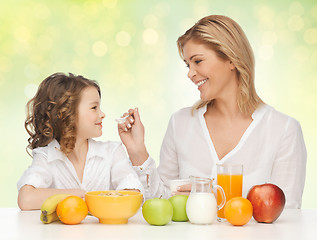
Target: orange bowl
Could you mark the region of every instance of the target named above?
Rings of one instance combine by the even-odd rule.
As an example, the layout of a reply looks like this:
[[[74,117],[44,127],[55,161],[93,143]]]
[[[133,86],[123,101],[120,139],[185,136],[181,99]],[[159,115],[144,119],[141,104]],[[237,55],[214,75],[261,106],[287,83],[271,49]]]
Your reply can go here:
[[[90,213],[94,216],[98,218],[100,223],[107,224],[126,224],[129,218],[136,214],[142,203],[143,195],[139,192],[133,191],[124,190],[120,191],[99,191],[87,192],[85,195],[85,200],[87,204]]]

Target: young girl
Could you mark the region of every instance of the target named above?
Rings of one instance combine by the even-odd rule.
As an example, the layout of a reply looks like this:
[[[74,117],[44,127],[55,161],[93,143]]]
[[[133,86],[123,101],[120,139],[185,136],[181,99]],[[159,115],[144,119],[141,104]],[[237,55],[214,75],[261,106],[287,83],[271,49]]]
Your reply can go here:
[[[27,117],[25,123],[25,128],[30,136],[28,148],[32,150],[33,160],[32,164],[24,173],[17,184],[19,192],[18,197],[18,204],[21,210],[39,209],[46,198],[54,194],[67,193],[78,196],[83,198],[86,191],[117,189],[134,189],[143,191],[143,187],[134,171],[121,143],[115,142],[102,142],[91,139],[102,135],[102,121],[106,115],[100,110],[100,89],[96,82],[83,77],[70,74],[55,73],[47,78],[41,83],[35,96],[27,103]]]

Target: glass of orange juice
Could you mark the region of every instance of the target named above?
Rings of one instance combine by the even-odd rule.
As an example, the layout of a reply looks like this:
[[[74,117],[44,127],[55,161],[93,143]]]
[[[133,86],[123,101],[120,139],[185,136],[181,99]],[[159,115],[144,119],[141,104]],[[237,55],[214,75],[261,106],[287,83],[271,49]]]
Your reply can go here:
[[[243,165],[237,164],[217,164],[217,184],[223,188],[226,197],[226,201],[229,201],[231,198],[236,197],[240,197],[242,196],[243,174]],[[218,210],[218,221],[222,222],[225,221],[224,210],[224,206],[222,209]],[[222,200],[220,194],[217,194],[217,203],[219,204]]]

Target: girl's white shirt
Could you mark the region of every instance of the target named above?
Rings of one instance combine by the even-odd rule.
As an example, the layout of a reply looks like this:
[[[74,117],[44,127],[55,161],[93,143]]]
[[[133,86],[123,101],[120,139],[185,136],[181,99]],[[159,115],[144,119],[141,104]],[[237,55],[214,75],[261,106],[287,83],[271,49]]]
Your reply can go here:
[[[31,185],[37,188],[77,189],[81,189],[86,191],[132,189],[139,189],[143,194],[144,190],[142,184],[134,170],[130,161],[121,143],[112,141],[104,142],[88,139],[88,149],[82,182],[79,179],[73,165],[67,157],[60,150],[60,146],[56,139],[44,147],[38,147],[32,151],[33,159],[32,164],[23,174],[17,184],[18,191],[23,185]]]
[[[162,145],[160,155],[160,162],[157,169],[155,162],[150,156],[142,166],[134,167],[140,178],[145,188],[145,197],[150,198],[162,196],[168,198],[171,194],[169,187],[169,180],[176,179],[185,179],[191,176],[207,177],[217,179],[217,169],[216,164],[243,164],[243,197],[246,197],[248,192],[252,186],[265,183],[272,183],[277,185],[284,191],[286,198],[286,208],[300,208],[305,181],[307,153],[300,124],[293,118],[279,112],[270,106],[266,105],[261,105],[252,115],[252,122],[243,135],[236,147],[221,159],[218,158],[205,121],[204,114],[206,111],[206,106],[194,111],[193,116],[191,113],[191,107],[182,109],[173,114],[170,120]]]

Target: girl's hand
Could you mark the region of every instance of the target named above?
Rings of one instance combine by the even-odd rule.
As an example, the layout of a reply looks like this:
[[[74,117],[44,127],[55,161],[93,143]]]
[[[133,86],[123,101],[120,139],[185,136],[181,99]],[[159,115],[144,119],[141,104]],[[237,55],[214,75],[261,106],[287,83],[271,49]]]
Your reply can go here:
[[[141,165],[147,160],[148,156],[144,142],[144,127],[141,121],[139,113],[137,108],[133,109],[129,109],[128,113],[124,113],[123,117],[128,116],[123,124],[118,124],[118,132],[122,142],[125,146],[129,155],[132,164],[136,166]]]

